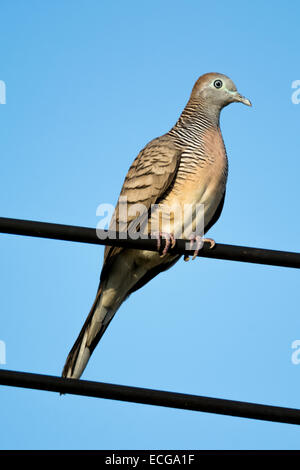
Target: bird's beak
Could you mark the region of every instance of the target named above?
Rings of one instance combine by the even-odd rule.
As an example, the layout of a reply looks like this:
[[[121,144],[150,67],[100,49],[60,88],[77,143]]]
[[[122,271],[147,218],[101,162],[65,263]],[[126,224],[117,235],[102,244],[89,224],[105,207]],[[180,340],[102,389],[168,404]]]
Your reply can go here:
[[[236,91],[232,95],[233,101],[240,102],[248,106],[252,106],[252,104],[249,99],[246,98]]]

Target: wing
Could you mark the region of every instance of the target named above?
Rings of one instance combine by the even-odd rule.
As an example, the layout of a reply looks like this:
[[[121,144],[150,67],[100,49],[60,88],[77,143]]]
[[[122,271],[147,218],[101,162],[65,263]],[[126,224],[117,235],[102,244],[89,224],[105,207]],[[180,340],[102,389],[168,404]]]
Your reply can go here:
[[[151,141],[139,154],[134,161],[129,170],[125,179],[110,225],[110,230],[127,231],[130,223],[137,218],[136,210],[131,211],[136,204],[142,204],[146,211],[150,209],[152,205],[165,196],[172,187],[180,163],[181,151],[176,148],[167,135]],[[101,276],[102,279],[115,256],[121,252],[124,248],[106,246],[104,254],[104,261]]]

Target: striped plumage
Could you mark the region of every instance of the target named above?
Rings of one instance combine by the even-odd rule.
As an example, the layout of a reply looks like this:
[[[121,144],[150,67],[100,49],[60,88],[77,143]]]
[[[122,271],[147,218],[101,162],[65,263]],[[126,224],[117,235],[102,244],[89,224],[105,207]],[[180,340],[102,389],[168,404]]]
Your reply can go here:
[[[227,157],[219,125],[220,110],[231,102],[238,101],[250,105],[249,101],[238,93],[234,84],[229,78],[222,74],[210,73],[199,78],[193,88],[190,99],[174,127],[166,134],[149,142],[136,158],[130,168],[124,182],[112,221],[112,227],[124,232],[136,223],[137,213],[129,213],[134,204],[143,204],[148,211],[154,203],[158,209],[152,212],[144,226],[139,220],[139,226],[144,233],[148,233],[158,218],[159,208],[178,206],[181,210],[186,203],[195,207],[198,203],[204,205],[204,232],[207,232],[220,216],[224,202],[227,174]],[[93,351],[119,307],[130,294],[144,285],[160,272],[166,270],[179,260],[179,256],[167,253],[164,257],[155,252],[133,250],[107,246],[104,253],[104,259],[99,286],[95,301],[76,341],[68,356],[62,376],[76,378],[80,377]],[[193,231],[196,221],[194,209],[191,224],[186,226],[182,234],[182,221],[173,216],[171,231],[175,236],[189,238]],[[156,224],[160,231],[165,232],[164,212],[161,220]],[[126,221],[121,213],[126,206]]]

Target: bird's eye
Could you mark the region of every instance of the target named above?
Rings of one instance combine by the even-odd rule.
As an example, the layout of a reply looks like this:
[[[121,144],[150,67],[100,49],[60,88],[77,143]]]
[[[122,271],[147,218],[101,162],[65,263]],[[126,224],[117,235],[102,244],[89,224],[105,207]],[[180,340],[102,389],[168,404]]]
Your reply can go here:
[[[218,79],[214,81],[214,87],[218,89],[222,87],[223,84],[221,80]]]

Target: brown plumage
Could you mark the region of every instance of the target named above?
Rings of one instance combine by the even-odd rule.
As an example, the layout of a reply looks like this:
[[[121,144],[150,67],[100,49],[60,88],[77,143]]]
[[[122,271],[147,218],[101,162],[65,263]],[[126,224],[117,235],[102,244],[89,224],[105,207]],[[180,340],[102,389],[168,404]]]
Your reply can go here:
[[[165,223],[166,207],[178,207],[181,212],[187,203],[194,208],[198,204],[204,204],[204,233],[208,231],[220,216],[224,202],[227,177],[227,157],[219,125],[219,117],[221,109],[232,102],[240,102],[251,105],[249,101],[238,93],[232,81],[223,74],[211,73],[200,77],[194,85],[190,98],[175,126],[166,134],[149,142],[136,158],[130,168],[125,179],[111,224],[118,231],[130,231],[132,226],[148,235],[155,225],[159,232],[170,226]],[[178,255],[167,254],[162,258],[159,253],[140,250],[133,250],[116,247],[106,247],[98,291],[94,303],[77,339],[68,356],[62,376],[76,378],[80,377],[93,351],[122,302],[133,292],[143,286],[159,273],[169,268],[180,259]],[[191,223],[183,228],[182,221],[175,213],[171,219],[172,224],[170,233],[188,239],[195,229],[196,213],[193,208]],[[130,213],[136,203],[143,204],[145,212]],[[157,209],[148,213],[153,204],[157,204]],[[137,224],[137,215],[142,215],[139,219]]]

